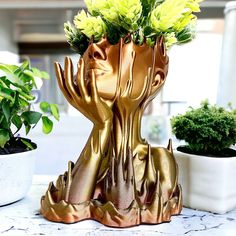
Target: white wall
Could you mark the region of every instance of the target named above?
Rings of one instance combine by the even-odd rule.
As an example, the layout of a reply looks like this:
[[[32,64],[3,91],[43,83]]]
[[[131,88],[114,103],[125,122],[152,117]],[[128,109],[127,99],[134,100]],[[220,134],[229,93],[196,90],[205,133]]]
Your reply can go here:
[[[0,51],[8,51],[13,53],[17,53],[17,46],[13,38],[13,28],[12,15],[10,11],[2,10],[0,10]]]
[[[236,68],[235,64],[236,56],[236,0],[227,7],[225,22],[225,28],[223,40],[222,51],[222,55],[220,69],[220,79],[218,87],[217,101],[218,105],[227,107],[230,102],[235,110],[236,106]]]

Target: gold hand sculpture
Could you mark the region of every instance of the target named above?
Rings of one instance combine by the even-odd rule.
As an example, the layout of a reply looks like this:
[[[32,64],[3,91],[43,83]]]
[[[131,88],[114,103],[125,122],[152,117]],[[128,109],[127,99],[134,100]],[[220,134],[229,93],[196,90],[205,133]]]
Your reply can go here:
[[[58,62],[55,64],[56,68],[58,81],[59,85],[67,99],[72,105],[82,112],[85,116],[93,122],[94,126],[91,134],[85,147],[72,172],[72,179],[68,193],[64,200],[74,203],[81,203],[89,200],[93,197],[93,193],[96,185],[97,177],[102,157],[102,153],[104,153],[108,142],[109,133],[111,129],[111,125],[113,114],[108,104],[101,100],[98,94],[96,84],[94,70],[91,71],[91,80],[88,84],[88,87],[85,86],[84,72],[84,60],[80,59],[76,81],[74,81],[71,59],[67,58],[65,60],[65,70],[64,74]]]
[[[47,219],[60,222],[71,223],[86,219],[95,219],[108,226],[125,227],[146,223],[159,223],[170,220],[171,215],[180,213],[182,206],[181,190],[178,184],[178,172],[171,145],[171,140],[167,148],[153,148],[141,137],[140,130],[141,119],[144,110],[149,103],[153,99],[164,84],[168,69],[168,57],[165,52],[163,38],[158,39],[153,49],[145,43],[140,46],[134,44],[129,36],[114,45],[110,45],[106,37],[96,44],[92,42],[80,60],[77,73],[74,78],[71,60],[66,58],[64,72],[58,63],[56,63],[56,71],[59,85],[68,102],[93,122],[94,126],[90,136],[79,158],[75,164],[70,161],[68,171],[63,175],[59,176],[56,186],[51,183],[47,192],[41,201],[41,212]]]

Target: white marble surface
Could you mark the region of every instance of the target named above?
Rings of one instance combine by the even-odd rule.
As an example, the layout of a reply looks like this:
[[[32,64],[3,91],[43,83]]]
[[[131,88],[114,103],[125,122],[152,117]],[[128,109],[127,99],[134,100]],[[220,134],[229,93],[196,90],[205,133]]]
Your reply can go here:
[[[26,198],[16,203],[6,206],[0,208],[0,235],[6,236],[31,235],[48,235],[52,236],[61,235],[70,235],[91,236],[95,235],[100,236],[116,236],[120,235],[131,236],[155,236],[176,236],[180,235],[195,236],[236,236],[236,210],[235,210],[223,215],[218,215],[210,213],[184,208],[181,215],[172,218],[172,222],[158,225],[144,225],[127,229],[114,229],[106,227],[94,221],[89,220],[69,225],[57,223],[53,223],[46,220],[39,214],[40,197],[45,193],[49,181],[55,179],[55,177],[41,176],[35,176],[31,189]]]

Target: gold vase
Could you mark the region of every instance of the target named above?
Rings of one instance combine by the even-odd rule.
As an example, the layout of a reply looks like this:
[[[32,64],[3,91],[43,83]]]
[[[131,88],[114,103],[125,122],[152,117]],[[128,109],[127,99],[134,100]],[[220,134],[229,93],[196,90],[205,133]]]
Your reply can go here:
[[[170,221],[171,216],[179,214],[182,208],[182,200],[181,189],[178,183],[178,171],[172,148],[171,139],[167,148],[159,147],[152,147],[141,137],[140,128],[142,115],[146,107],[164,84],[168,70],[168,57],[165,51],[165,47],[162,36],[157,40],[154,47],[149,47],[145,42],[140,46],[134,44],[130,36],[126,36],[117,45],[111,45],[106,37],[97,43],[91,43],[79,62],[77,72],[74,77],[71,59],[66,58],[64,72],[58,63],[55,64],[58,82],[61,89],[68,102],[92,121],[94,125],[90,136],[79,158],[76,163],[69,162],[68,171],[59,177],[56,184],[50,183],[48,190],[41,200],[41,212],[44,217],[51,221],[67,223],[72,223],[87,219],[94,219],[105,225],[115,227],[129,227],[144,223],[153,224]]]

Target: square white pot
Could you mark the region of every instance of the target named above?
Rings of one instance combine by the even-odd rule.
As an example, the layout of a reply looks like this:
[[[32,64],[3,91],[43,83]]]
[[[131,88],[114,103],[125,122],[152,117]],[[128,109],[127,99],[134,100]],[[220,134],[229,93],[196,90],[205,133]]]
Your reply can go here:
[[[183,153],[175,150],[174,154],[179,167],[179,183],[181,184],[183,192],[183,205],[190,208],[222,214],[236,208],[236,157],[225,158],[221,157],[213,157],[201,156]]]

